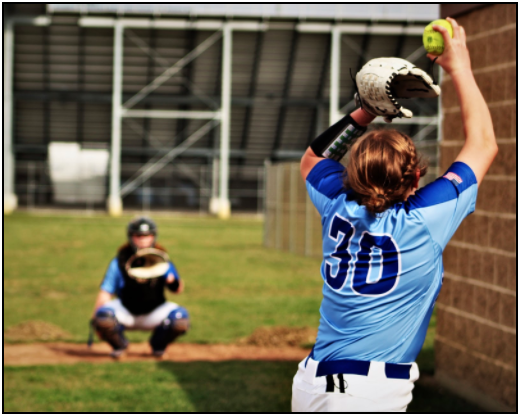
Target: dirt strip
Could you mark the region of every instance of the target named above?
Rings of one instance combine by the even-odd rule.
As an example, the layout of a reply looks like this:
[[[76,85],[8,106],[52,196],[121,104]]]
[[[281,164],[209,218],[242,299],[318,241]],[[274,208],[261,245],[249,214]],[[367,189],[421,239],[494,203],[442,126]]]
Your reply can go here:
[[[177,343],[170,346],[161,360],[177,362],[206,361],[246,360],[267,361],[300,361],[308,355],[311,350],[294,347],[270,347],[226,345],[206,345]],[[96,343],[89,349],[86,344],[60,343],[8,344],[4,344],[4,365],[70,364],[85,362],[96,363],[111,362],[115,360],[109,356],[111,349],[107,344]],[[139,361],[158,361],[151,354],[150,346],[146,343],[132,343],[123,357],[119,358],[118,361],[128,362]]]

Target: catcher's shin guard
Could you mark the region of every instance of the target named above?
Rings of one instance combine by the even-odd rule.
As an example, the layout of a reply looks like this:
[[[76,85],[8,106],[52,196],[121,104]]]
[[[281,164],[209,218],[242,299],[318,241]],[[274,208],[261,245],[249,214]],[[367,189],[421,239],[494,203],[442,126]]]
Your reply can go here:
[[[128,341],[123,334],[123,327],[118,322],[112,309],[108,309],[100,308],[96,313],[94,320],[94,326],[99,337],[110,344],[115,350],[120,351],[126,349],[128,345]]]
[[[155,354],[162,354],[168,345],[174,341],[177,337],[186,333],[189,327],[189,316],[187,311],[184,307],[179,307],[171,312],[166,319],[162,321],[160,325],[155,328],[150,339],[150,344]]]

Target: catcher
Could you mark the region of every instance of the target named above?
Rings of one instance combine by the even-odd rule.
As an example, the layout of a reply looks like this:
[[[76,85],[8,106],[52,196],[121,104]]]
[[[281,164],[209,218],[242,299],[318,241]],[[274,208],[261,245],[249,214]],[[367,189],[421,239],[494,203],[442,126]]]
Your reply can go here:
[[[95,304],[93,317],[91,322],[100,339],[108,342],[113,348],[112,357],[117,358],[125,351],[129,343],[124,334],[124,330],[153,330],[149,341],[154,356],[162,357],[168,345],[189,329],[189,316],[186,309],[174,303],[166,301],[164,294],[164,287],[177,294],[182,293],[184,285],[178,273],[163,247],[156,243],[157,233],[157,226],[150,218],[140,217],[130,222],[127,228],[128,242],[119,249],[116,256],[109,265],[99,291]],[[111,299],[114,294],[117,299]]]

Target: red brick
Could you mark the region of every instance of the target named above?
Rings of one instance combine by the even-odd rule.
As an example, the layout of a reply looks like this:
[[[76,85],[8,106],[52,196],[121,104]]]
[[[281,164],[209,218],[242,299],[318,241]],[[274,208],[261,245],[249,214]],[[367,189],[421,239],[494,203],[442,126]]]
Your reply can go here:
[[[435,332],[436,330],[436,335],[443,335],[446,331],[445,325],[446,321],[445,316],[446,318],[446,314],[445,310],[439,308],[437,309],[436,320],[436,325]],[[437,302],[437,306],[439,304],[444,304],[441,302],[439,302],[440,298],[440,295],[439,298]],[[446,282],[445,278],[444,283]],[[442,294],[442,289],[441,292]]]
[[[443,82],[442,85],[441,95],[442,101],[442,107],[445,108],[457,107],[459,105],[455,88],[451,79],[450,79]]]
[[[494,254],[488,253],[481,253],[482,259],[481,264],[482,268],[480,274],[478,278],[482,281],[489,283],[494,283],[495,277],[495,270],[494,272],[495,265],[494,258]]]
[[[458,274],[459,269],[458,268],[458,248],[451,246],[447,246],[443,253],[443,258],[444,270],[454,274]]]
[[[516,365],[516,348],[517,344],[516,335],[514,334],[503,331],[497,331],[493,338],[494,346],[494,351],[493,358],[509,365]]]
[[[457,23],[464,28],[465,31],[467,36],[473,35],[479,29],[478,25],[474,24],[475,20],[476,19],[470,18],[470,14],[466,15],[465,15],[457,17]]]
[[[480,279],[482,267],[482,254],[480,251],[472,250],[468,250],[468,256],[465,260],[468,264],[468,270],[467,277],[474,279]]]
[[[460,276],[467,277],[471,277],[470,274],[471,271],[470,266],[470,260],[469,260],[471,253],[473,250],[472,249],[462,248],[458,247],[458,257],[459,255],[458,264],[458,273]]]
[[[495,102],[502,101],[506,99],[506,91],[507,73],[505,68],[501,70],[495,71],[489,74],[492,80],[491,83],[492,84],[490,101]]]
[[[489,243],[489,218],[485,216],[475,215],[470,215],[466,219],[472,218],[473,224],[472,232],[469,236],[471,239],[466,242],[476,244],[482,246],[487,246]]]
[[[510,180],[504,180],[502,181],[492,181],[497,189],[496,212],[505,213],[509,213],[514,214],[517,210],[517,205],[516,200],[517,194],[516,181]]]
[[[442,370],[456,378],[463,379],[464,374],[461,370],[461,361],[464,355],[460,350],[452,347],[445,344],[440,341],[436,341],[434,348],[435,350],[435,365],[436,369]]]
[[[437,303],[448,306],[451,306],[451,296],[452,284],[452,280],[446,277],[445,277],[443,281],[443,283],[439,296]],[[437,319],[439,319],[439,315],[440,311],[438,311]]]
[[[510,134],[510,138],[516,138],[517,132],[517,116],[515,113],[514,117],[511,117]]]
[[[490,21],[492,29],[500,28],[506,25],[509,21],[509,13],[513,12],[509,4],[502,4],[498,3],[493,5],[491,11],[491,17]],[[516,16],[516,9],[514,13]]]
[[[450,240],[451,241],[458,241],[462,242],[465,241],[464,237],[465,221],[463,221],[456,231],[455,232],[455,233]]]
[[[500,394],[500,388],[502,368],[488,361],[474,357],[473,360],[473,365],[476,370],[473,379],[467,379],[467,381],[477,389],[492,397],[497,398]]]
[[[516,175],[517,161],[516,143],[507,143],[505,144],[498,144],[499,149],[498,153],[489,170],[487,174],[500,175]]]
[[[505,70],[506,88],[506,94],[505,99],[516,99],[517,91],[517,78],[516,80],[517,73],[517,69],[516,65],[513,67],[508,68]]]
[[[483,328],[483,325],[477,322],[468,319],[464,319],[465,333],[466,338],[460,342],[471,350],[476,351],[482,353],[486,353],[485,342],[485,336],[486,328]]]
[[[444,115],[443,132],[443,140],[449,141],[450,140],[464,140],[465,136],[464,135],[462,122],[460,112],[454,113],[448,113]]]
[[[505,23],[510,24],[515,23],[516,25],[517,21],[518,12],[517,7],[517,3],[508,3],[505,5],[508,10],[507,14],[506,12],[506,17],[507,19]]]
[[[513,104],[505,104],[491,107],[490,112],[496,137],[500,139],[505,138],[512,138],[511,133],[511,124],[514,119],[516,125],[516,106]]]
[[[498,323],[500,318],[500,293],[489,289],[487,300],[487,315],[488,319],[494,322]]]
[[[466,319],[459,316],[454,315],[452,319],[453,319],[453,336],[454,337],[450,338],[456,342],[464,344],[467,339],[467,331],[468,327],[466,324]]]
[[[453,162],[454,162],[462,147],[462,145],[458,146],[443,146],[441,143],[440,156],[440,164],[439,162],[440,169],[440,173],[444,173]]]
[[[464,296],[463,292],[465,285],[463,282],[454,280],[452,284],[452,306],[455,308],[460,310],[463,309]]]
[[[500,394],[498,397],[498,399],[507,405],[513,408],[517,408],[517,387],[518,383],[516,371],[512,370],[502,369],[500,384]]]
[[[460,226],[464,229],[463,237],[463,241],[468,243],[475,244],[482,246],[486,246],[489,245],[489,221],[488,217],[474,214],[465,218]]]
[[[490,244],[491,247],[511,252],[513,253],[516,252],[516,242],[517,232],[516,219],[509,219],[496,217],[490,219],[490,227],[493,232],[491,233]]]
[[[474,293],[475,297],[475,308],[474,313],[479,316],[483,318],[488,318],[487,313],[487,293],[489,289],[481,287],[475,287]]]
[[[516,30],[514,29],[510,29],[501,33],[500,40],[501,46],[500,50],[502,55],[500,61],[496,63],[516,62],[517,45]]]
[[[517,316],[517,311],[516,309],[517,305],[517,301],[515,296],[506,294],[501,292],[500,301],[500,323],[504,325],[512,328],[516,328]]]
[[[496,208],[497,194],[498,191],[496,187],[495,181],[484,180],[481,184],[478,190],[477,201],[476,207],[481,210],[491,212],[496,212]]]
[[[516,290],[517,276],[517,261],[516,257],[508,257],[497,254],[495,257],[495,283],[500,286],[512,290]]]
[[[489,58],[488,57],[488,53],[489,36],[484,37],[467,41],[467,47],[470,55],[471,61],[471,65],[474,70],[482,68],[487,66]]]
[[[495,353],[496,348],[496,344],[493,339],[500,335],[502,331],[496,328],[491,327],[491,326],[478,323],[473,323],[481,327],[482,341],[480,347],[479,352],[489,357],[493,357]]]
[[[475,74],[475,79],[480,90],[486,102],[489,103],[492,101],[493,87],[493,79],[494,73],[488,72],[483,73]]]

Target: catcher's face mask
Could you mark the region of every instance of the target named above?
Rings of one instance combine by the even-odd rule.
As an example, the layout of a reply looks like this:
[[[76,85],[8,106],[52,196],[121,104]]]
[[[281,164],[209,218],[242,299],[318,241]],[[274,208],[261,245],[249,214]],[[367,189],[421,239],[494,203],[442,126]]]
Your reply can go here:
[[[155,235],[153,234],[144,234],[140,233],[138,234],[134,234],[130,235],[131,243],[136,249],[140,249],[149,248],[153,246],[155,239]]]

